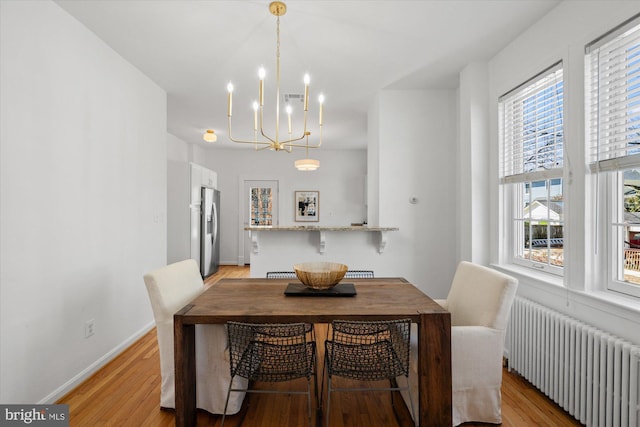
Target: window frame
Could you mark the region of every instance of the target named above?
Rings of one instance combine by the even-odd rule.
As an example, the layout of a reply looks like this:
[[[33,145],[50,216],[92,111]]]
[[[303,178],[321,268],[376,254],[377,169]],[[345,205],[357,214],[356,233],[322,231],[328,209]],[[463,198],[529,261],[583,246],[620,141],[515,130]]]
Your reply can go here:
[[[624,273],[624,254],[622,250],[625,241],[624,232],[625,219],[620,217],[624,214],[624,197],[621,189],[624,185],[623,171],[602,173],[597,179],[603,179],[606,193],[599,201],[604,215],[602,220],[605,224],[602,251],[604,255],[601,260],[605,274],[605,282],[602,290],[619,293],[629,296],[640,298],[640,285],[630,283],[619,279],[620,273]]]
[[[547,202],[551,201],[550,190],[552,180],[561,179],[563,200],[567,197],[564,177],[565,135],[564,69],[562,61],[559,61],[498,98],[500,169],[500,182],[502,198],[502,225],[504,237],[500,246],[501,259],[508,264],[526,268],[532,271],[546,273],[560,277],[564,277],[564,260],[562,267],[552,264],[550,255],[545,263],[517,256],[526,249],[524,228],[517,227],[516,222],[523,226],[527,219],[524,212],[525,186],[527,182],[533,189],[533,183],[543,181],[547,190]],[[515,146],[520,135],[516,136],[510,131],[505,130],[507,123],[507,113],[511,114],[511,122],[515,122],[512,111],[505,111],[513,104],[512,97],[519,98],[521,92],[531,91],[529,96],[535,96],[554,86],[562,82],[562,97],[559,122],[562,135],[561,166],[557,166],[557,157],[555,167],[540,170],[540,164],[536,161],[536,170],[525,172],[524,147],[521,148],[522,156],[517,158],[518,150]],[[536,88],[538,84],[556,74],[549,84]],[[560,222],[563,228],[563,235],[566,234],[566,219],[563,214]],[[551,242],[548,239],[546,250],[551,251]],[[557,153],[557,147],[554,141],[554,153]],[[555,100],[554,109],[560,101]],[[526,127],[522,119],[522,130]],[[547,239],[551,238],[547,228]],[[512,135],[511,142],[506,141]],[[559,71],[560,77],[556,77]]]
[[[628,148],[628,128],[634,120],[640,119],[638,114],[627,116],[629,110],[635,111],[626,93],[634,94],[632,81],[624,66],[636,54],[636,61],[640,60],[640,14],[629,19],[585,46],[584,67],[585,83],[585,141],[586,161],[589,166],[586,172],[594,177],[593,182],[595,218],[592,225],[595,231],[596,245],[596,252],[593,257],[603,274],[603,283],[594,283],[595,287],[602,291],[619,293],[640,299],[640,285],[635,284],[618,279],[624,276],[624,263],[625,227],[638,224],[625,222],[624,213],[624,171],[631,169],[640,169],[640,155],[637,148]],[[617,89],[623,88],[623,95],[617,95],[613,103],[609,102],[610,97],[603,96],[611,86]],[[611,54],[617,49],[623,49],[629,45],[637,51],[629,56]],[[601,59],[615,58],[606,63],[606,68],[601,63],[600,50],[604,50]],[[621,77],[613,78],[611,70],[617,71]],[[638,73],[640,64],[630,71]],[[601,104],[606,104],[606,109],[602,112]],[[620,127],[624,135],[619,140]],[[618,116],[612,117],[611,111],[615,111]],[[601,66],[606,72],[601,77]],[[610,121],[604,120],[611,117]]]
[[[524,184],[542,181],[546,181],[547,185],[547,195],[549,195],[550,181],[563,178],[552,178],[518,183],[511,183],[503,184],[504,188],[505,206],[505,217],[504,221],[505,237],[504,253],[507,263],[527,268],[536,271],[544,272],[562,277],[564,273],[564,266],[560,267],[552,264],[550,258],[544,263],[518,256],[518,251],[527,249],[524,245],[524,229],[516,228],[516,223],[524,223],[527,219],[525,216],[517,217],[517,213],[521,211],[520,207],[524,205],[523,201],[525,197],[523,188]],[[566,221],[562,220],[560,222],[564,228],[566,225]],[[565,193],[564,186],[564,180],[562,180],[563,192],[563,198]],[[551,250],[551,245],[547,244],[547,250]]]

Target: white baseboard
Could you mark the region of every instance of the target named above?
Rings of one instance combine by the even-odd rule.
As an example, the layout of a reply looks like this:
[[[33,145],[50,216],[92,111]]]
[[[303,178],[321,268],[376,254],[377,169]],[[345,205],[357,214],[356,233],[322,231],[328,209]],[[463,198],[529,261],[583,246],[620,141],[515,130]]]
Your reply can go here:
[[[96,372],[105,365],[112,360],[129,347],[135,342],[151,330],[155,326],[155,322],[151,322],[100,358],[48,395],[39,401],[38,404],[52,404],[67,394]]]

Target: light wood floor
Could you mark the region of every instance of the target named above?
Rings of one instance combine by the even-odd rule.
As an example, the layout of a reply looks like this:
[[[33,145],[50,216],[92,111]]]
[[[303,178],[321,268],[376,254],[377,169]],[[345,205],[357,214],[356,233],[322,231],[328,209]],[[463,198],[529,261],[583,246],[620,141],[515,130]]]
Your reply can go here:
[[[160,389],[160,377],[159,360],[155,329],[153,329],[85,382],[59,401],[70,406],[70,426],[174,426],[174,412],[159,409]],[[505,370],[503,374],[502,398],[503,427],[527,426],[581,426],[578,422],[520,377]],[[335,393],[331,403],[331,427],[378,427],[413,425],[406,411],[399,413],[399,420],[394,416],[388,392],[350,393]],[[225,425],[231,427],[242,425],[246,427],[264,426],[269,427],[306,426],[306,396],[279,394],[271,395],[251,394],[241,414],[227,417]],[[207,287],[224,277],[249,277],[249,268],[222,266],[218,272],[206,280]],[[221,417],[200,411],[198,415],[198,426],[220,426]],[[464,427],[481,426],[491,426],[491,424],[465,423]],[[323,330],[321,325],[317,330],[318,339],[325,337]]]

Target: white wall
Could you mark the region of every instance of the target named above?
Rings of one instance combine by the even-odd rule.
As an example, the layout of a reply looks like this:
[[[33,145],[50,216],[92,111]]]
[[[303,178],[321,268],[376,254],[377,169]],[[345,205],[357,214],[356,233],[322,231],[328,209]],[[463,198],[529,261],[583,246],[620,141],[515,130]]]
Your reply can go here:
[[[431,90],[427,91],[381,91],[369,110],[368,183],[368,216],[377,219],[368,225],[400,228],[387,233],[387,243],[383,253],[378,253],[379,233],[347,232],[326,232],[326,253],[320,254],[318,248],[318,233],[296,232],[260,233],[261,253],[252,255],[260,267],[269,266],[289,270],[295,262],[322,260],[344,262],[353,269],[373,269],[377,277],[403,276],[432,296],[438,298],[446,296],[457,265],[456,246],[458,237],[456,215],[456,184],[457,177],[456,142],[456,90]],[[335,224],[347,225],[357,218],[348,218]],[[348,179],[342,178],[337,182],[337,187],[350,183]],[[321,191],[321,211],[327,210]],[[411,196],[419,199],[417,204],[409,203]],[[313,186],[314,176],[306,175]],[[324,222],[321,212],[321,225],[334,225]]]
[[[489,216],[489,174],[487,169],[490,149],[488,111],[488,88],[486,83],[488,78],[488,64],[476,62],[468,65],[460,74],[459,101],[459,144],[457,152],[458,165],[457,210],[459,227],[458,246],[460,259],[485,265],[489,263],[489,252],[486,245],[489,240],[488,220]]]
[[[357,268],[373,269],[377,275],[405,277],[434,297],[446,297],[458,260],[456,250],[458,237],[456,211],[457,160],[456,155],[457,92],[453,90],[434,90],[430,91],[383,91],[368,112],[370,139],[379,143],[369,145],[368,153],[361,150],[347,151],[313,150],[311,156],[321,161],[321,167],[316,172],[298,172],[292,162],[303,155],[271,152],[255,152],[251,150],[222,147],[231,143],[220,138],[214,148],[188,144],[177,139],[170,139],[171,149],[180,152],[173,157],[188,159],[218,172],[218,187],[221,192],[221,264],[235,264],[243,248],[239,246],[239,186],[243,179],[274,179],[280,181],[280,225],[301,225],[294,221],[293,192],[297,190],[320,190],[320,221],[310,225],[345,226],[374,215],[378,221],[369,221],[369,225],[400,228],[387,234],[388,243],[383,254],[377,252],[377,232],[364,235],[327,236],[327,253],[319,255],[316,243],[307,245],[304,241],[316,239],[315,233],[279,234],[279,238],[292,244],[278,244],[275,237],[264,238],[265,245],[275,244],[278,256],[274,257],[266,247],[260,254],[252,255],[259,264],[293,268],[293,259],[304,261],[347,259],[343,248],[337,248],[339,242],[353,240],[365,243],[360,254],[348,253],[349,264]],[[368,178],[368,213],[364,201],[364,175]],[[408,203],[411,196],[418,197],[418,204]],[[303,249],[291,243],[303,239]]]
[[[388,241],[383,254],[377,252],[378,233],[345,232],[339,233],[326,232],[326,254],[319,254],[317,244],[317,233],[288,232],[276,237],[271,233],[260,233],[261,239],[260,265],[286,266],[283,262],[313,261],[322,260],[344,262],[352,268],[372,269],[378,277],[403,276],[434,298],[441,298],[447,295],[457,265],[456,248],[458,238],[456,212],[457,163],[456,154],[456,122],[457,92],[453,90],[408,90],[404,91],[381,91],[369,110],[368,119],[370,145],[367,151],[378,150],[367,155],[369,162],[368,178],[369,182],[369,216],[376,215],[378,220],[369,224],[384,227],[399,227],[398,231],[387,232]],[[410,203],[411,196],[419,199],[417,204]],[[347,181],[343,177],[339,185]],[[349,221],[345,221],[340,225],[347,225]]]
[[[51,1],[26,2],[2,1],[0,7],[1,107],[0,182],[0,403],[52,402],[116,352],[124,348],[152,325],[152,313],[142,278],[143,274],[166,263],[166,93]],[[84,321],[95,318],[95,335],[85,340]]]
[[[586,200],[584,109],[584,49],[585,45],[640,11],[640,1],[563,1],[547,15],[512,42],[489,62],[489,113],[491,150],[489,163],[491,196],[490,249],[492,262],[499,263],[500,219],[498,184],[498,97],[558,61],[563,60],[565,89],[565,164],[567,171],[565,175],[565,214],[567,219],[565,230],[565,269],[564,286],[561,280],[547,280],[514,270],[508,271],[520,279],[519,294],[635,342],[640,343],[640,317],[637,300],[614,296],[610,294],[584,292],[591,278],[586,275],[591,228],[585,219],[590,214]]]
[[[380,120],[379,115],[380,106],[378,97],[377,96],[368,111],[368,133],[367,166],[367,217],[369,225],[378,226],[380,221],[379,214],[379,191],[380,187],[379,182],[380,160],[379,145],[379,133],[378,128]]]
[[[167,263],[169,264],[190,258],[191,243],[190,210],[190,171],[189,167],[190,151],[183,141],[171,134],[167,133]]]
[[[398,226],[400,231],[391,233],[384,258],[393,260],[393,274],[405,277],[431,296],[437,298],[446,297],[457,265],[456,248],[458,233],[456,218],[456,183],[457,177],[456,142],[456,90],[417,90],[413,91],[381,91],[377,101],[377,123],[370,124],[370,129],[377,129],[379,168],[378,176],[379,196],[379,226]],[[409,201],[411,197],[417,197],[418,203],[413,205]],[[376,114],[369,114],[369,121],[376,118]]]
[[[320,169],[312,172],[300,172],[295,169],[294,162],[305,154],[302,150],[291,153],[264,151],[259,152],[233,147],[231,142],[221,136],[212,149],[198,144],[192,145],[173,137],[169,142],[173,156],[170,162],[183,158],[192,161],[216,172],[218,176],[218,188],[221,194],[221,264],[237,264],[239,256],[244,256],[244,248],[239,243],[240,239],[239,230],[245,226],[241,223],[239,199],[242,180],[253,180],[266,179],[279,181],[279,225],[309,225],[309,223],[295,223],[294,218],[294,190],[320,190],[320,213],[319,222],[310,225],[348,225],[352,222],[362,222],[366,217],[366,210],[364,204],[364,179],[366,172],[366,152],[362,150],[335,151],[320,149],[311,151],[310,156],[321,161]]]

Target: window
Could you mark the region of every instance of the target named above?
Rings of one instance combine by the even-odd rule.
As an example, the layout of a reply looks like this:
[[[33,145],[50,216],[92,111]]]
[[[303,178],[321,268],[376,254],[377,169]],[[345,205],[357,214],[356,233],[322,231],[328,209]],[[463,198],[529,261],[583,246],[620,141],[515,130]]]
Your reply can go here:
[[[564,241],[563,154],[564,133],[563,124],[563,79],[562,64],[558,63],[517,88],[502,96],[499,101],[500,114],[501,162],[501,182],[504,198],[504,225],[506,240],[502,250],[508,262],[562,275],[564,262]]]
[[[250,222],[251,226],[273,226],[273,211],[272,188],[266,188],[252,187],[250,190]]]
[[[587,149],[591,171],[595,177],[596,209],[603,214],[596,217],[605,224],[595,224],[603,234],[599,248],[604,255],[600,261],[605,272],[608,289],[640,297],[640,17],[636,16],[587,46],[585,59],[586,79]]]

